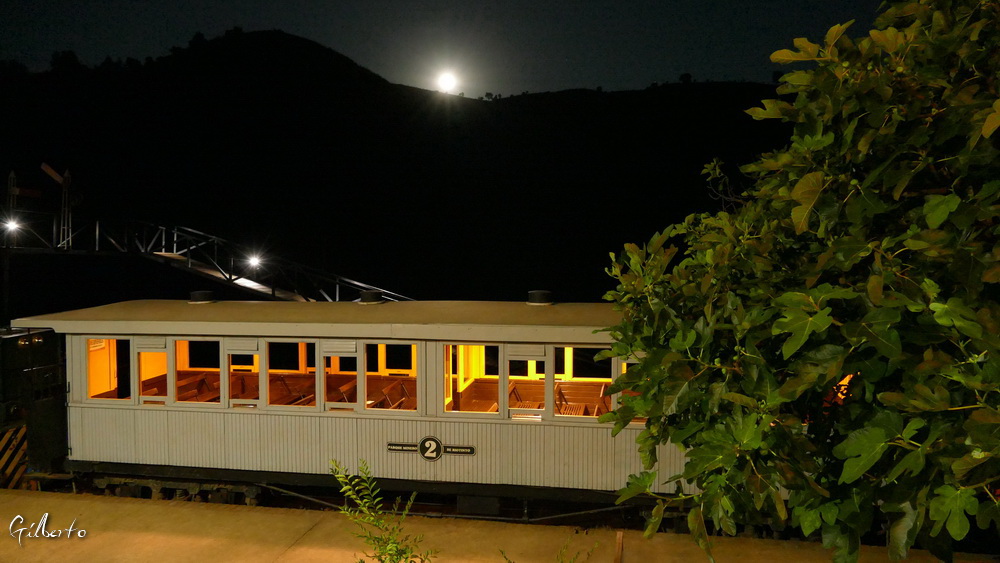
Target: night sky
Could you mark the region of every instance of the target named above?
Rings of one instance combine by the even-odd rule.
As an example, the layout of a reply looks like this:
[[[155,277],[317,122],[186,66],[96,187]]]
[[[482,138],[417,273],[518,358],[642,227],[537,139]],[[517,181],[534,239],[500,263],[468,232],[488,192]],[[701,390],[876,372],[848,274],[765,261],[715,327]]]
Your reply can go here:
[[[739,80],[769,82],[776,67],[767,60],[771,51],[790,46],[792,38],[802,35],[819,41],[831,25],[857,19],[854,35],[867,32],[880,1],[874,0],[727,0],[595,1],[507,0],[499,2],[390,0],[236,0],[204,2],[200,0],[6,0],[0,4],[0,60],[16,60],[35,72],[47,69],[53,51],[74,50],[85,65],[97,65],[107,56],[117,59],[166,56],[171,46],[184,46],[197,31],[211,39],[236,26],[246,31],[276,29],[307,38],[338,51],[394,83],[435,90],[438,74],[450,69],[460,80],[456,90],[475,98],[487,92],[509,94],[601,87],[605,90],[641,89],[654,82],[676,82],[682,73],[690,73],[696,81]]]

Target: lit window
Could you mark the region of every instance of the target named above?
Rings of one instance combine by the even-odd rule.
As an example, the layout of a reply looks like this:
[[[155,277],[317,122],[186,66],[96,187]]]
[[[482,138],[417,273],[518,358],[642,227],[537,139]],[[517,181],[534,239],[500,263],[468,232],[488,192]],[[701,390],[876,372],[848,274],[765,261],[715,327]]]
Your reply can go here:
[[[87,361],[88,397],[104,399],[131,399],[131,388],[130,341],[126,339],[87,339]]]
[[[513,409],[510,414],[510,418],[540,420],[541,414],[545,406],[545,362],[540,360],[508,360],[508,384],[507,388],[509,409]]]
[[[220,403],[220,367],[221,349],[219,341],[198,341],[178,340],[175,344],[176,401],[194,403]]]
[[[479,345],[444,345],[445,364],[444,383],[445,396],[444,401],[445,412],[499,412],[499,347]]]
[[[229,397],[231,401],[259,401],[259,388],[260,360],[258,354],[248,353],[234,353],[228,355],[229,377]]]
[[[324,360],[326,406],[327,410],[353,409],[357,402],[357,383],[358,359],[353,356],[326,356]]]
[[[610,397],[604,395],[612,381],[613,371],[611,357],[595,361],[595,356],[604,350],[597,348],[566,347],[555,347],[555,377],[557,381],[554,389],[555,413],[562,415],[597,417],[611,410]]]
[[[365,344],[366,407],[376,409],[417,410],[417,348],[415,344],[380,344]]]
[[[167,378],[167,352],[138,352],[138,359],[139,364],[138,368],[141,393],[141,397],[158,397],[163,398],[167,396],[168,387]]]
[[[267,347],[268,379],[268,404],[307,407],[316,407],[316,389],[315,344],[304,342],[268,342]]]

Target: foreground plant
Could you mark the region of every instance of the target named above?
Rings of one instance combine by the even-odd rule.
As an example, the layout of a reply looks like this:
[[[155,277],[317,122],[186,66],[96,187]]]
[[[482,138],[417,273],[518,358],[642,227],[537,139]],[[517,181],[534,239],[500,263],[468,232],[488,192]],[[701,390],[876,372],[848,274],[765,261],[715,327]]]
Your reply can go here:
[[[648,418],[638,443],[647,471],[631,477],[622,499],[647,491],[656,481],[656,446],[670,442],[688,451],[684,472],[669,479],[692,482],[702,491],[692,498],[687,520],[696,539],[710,555],[706,521],[732,535],[739,525],[797,526],[806,536],[818,531],[838,562],[857,560],[861,536],[882,521],[892,559],[904,558],[915,543],[949,559],[953,542],[968,535],[973,517],[979,528],[1000,531],[1000,300],[1000,132],[1000,3],[996,0],[924,0],[888,3],[872,31],[857,40],[848,36],[849,23],[831,28],[820,45],[802,38],[772,55],[772,61],[813,65],[782,76],[784,100],[767,100],[747,113],[757,119],[781,119],[795,125],[789,145],[741,169],[754,181],[732,213],[698,214],[655,235],[643,248],[630,243],[609,270],[619,286],[607,295],[623,312],[623,322],[610,330],[616,341],[610,353],[636,362],[609,390],[623,393],[621,407],[601,418],[620,430],[636,417]],[[647,529],[655,532],[669,499],[661,499]],[[712,181],[724,179],[715,163],[705,168]]]
[[[419,553],[419,545],[424,538],[420,535],[414,536],[403,534],[402,524],[411,509],[416,493],[412,494],[400,513],[399,509],[400,497],[395,500],[388,515],[382,508],[383,502],[377,483],[371,474],[370,469],[364,460],[359,461],[358,475],[352,475],[334,459],[331,463],[331,471],[341,485],[341,492],[350,503],[340,508],[341,513],[346,515],[361,529],[355,535],[363,540],[373,551],[364,556],[383,563],[426,563],[432,560],[435,551],[429,550]],[[359,559],[359,563],[363,563],[364,559]]]
[[[570,542],[568,539],[562,546],[556,556],[556,563],[584,563],[590,560],[591,556],[600,544],[597,541],[588,551],[584,552],[577,550],[571,555],[569,554]],[[506,563],[517,563],[509,557],[503,549],[499,549],[500,553]],[[583,559],[579,559],[582,555]]]

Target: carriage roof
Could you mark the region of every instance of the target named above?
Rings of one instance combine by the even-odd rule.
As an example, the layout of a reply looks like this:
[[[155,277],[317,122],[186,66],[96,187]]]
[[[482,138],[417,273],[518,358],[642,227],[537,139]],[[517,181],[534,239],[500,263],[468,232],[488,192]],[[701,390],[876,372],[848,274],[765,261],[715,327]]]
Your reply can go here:
[[[620,316],[609,303],[562,303],[540,306],[517,302],[456,301],[413,301],[364,304],[353,302],[272,302],[224,301],[201,303],[165,300],[141,300],[16,319],[12,326],[31,328],[50,328],[65,334],[131,334],[290,337],[391,338],[445,340],[485,340],[492,341],[609,343],[611,338],[607,332],[593,332],[620,323]]]

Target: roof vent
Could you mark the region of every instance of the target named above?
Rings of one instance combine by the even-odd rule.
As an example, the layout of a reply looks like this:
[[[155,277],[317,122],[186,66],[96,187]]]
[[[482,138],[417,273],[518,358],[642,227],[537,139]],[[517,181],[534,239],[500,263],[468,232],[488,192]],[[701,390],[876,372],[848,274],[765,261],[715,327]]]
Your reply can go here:
[[[201,304],[214,303],[215,299],[214,292],[209,290],[203,290],[199,291],[191,291],[189,304]]]
[[[361,290],[359,296],[358,303],[364,305],[384,303],[385,302],[381,290]]]
[[[533,290],[528,292],[528,299],[527,304],[530,305],[541,306],[552,305],[553,303],[552,292],[547,290]]]

